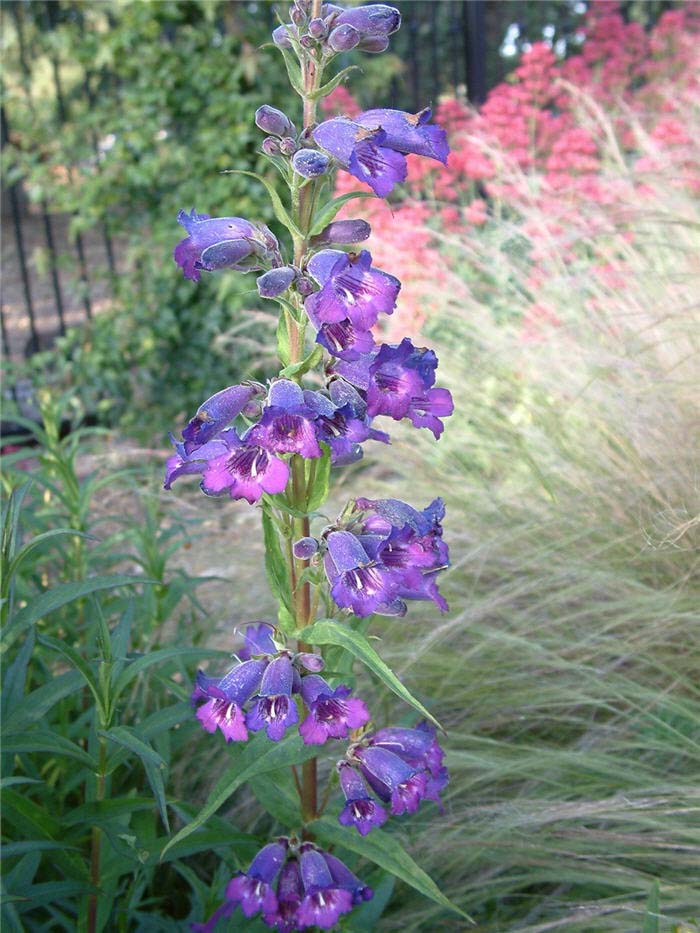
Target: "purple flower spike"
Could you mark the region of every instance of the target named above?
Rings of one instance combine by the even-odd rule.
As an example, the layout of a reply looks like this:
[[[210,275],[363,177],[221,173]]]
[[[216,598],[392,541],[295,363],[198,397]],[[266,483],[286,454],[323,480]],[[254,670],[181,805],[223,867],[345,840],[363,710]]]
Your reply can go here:
[[[351,609],[357,616],[366,617],[375,612],[390,614],[405,614],[406,608],[396,599],[398,582],[391,571],[373,562],[355,535],[346,531],[336,531],[329,534],[327,539],[328,551],[325,561],[326,573],[331,584],[331,596],[339,607]]]
[[[405,156],[384,144],[385,135],[383,131],[370,131],[361,125],[343,117],[338,117],[321,123],[313,132],[313,137],[317,144],[336,159],[353,176],[370,186],[377,196],[384,197],[389,194],[397,183],[405,181],[407,174],[407,165]]]
[[[202,446],[217,435],[245,409],[248,404],[259,392],[259,387],[248,384],[231,386],[214,394],[200,406],[194,416],[182,431],[182,436],[185,443],[185,451],[189,454],[198,447]]]
[[[257,286],[260,296],[266,298],[274,298],[278,296],[288,289],[296,277],[296,270],[290,266],[283,266],[269,270],[257,279]]]
[[[445,130],[438,126],[429,124],[432,114],[429,107],[415,114],[389,109],[377,109],[364,112],[353,119],[368,130],[381,130],[385,134],[382,145],[401,153],[429,157],[446,164],[449,151]]]
[[[391,314],[394,310],[401,283],[395,277],[376,269],[372,269],[372,256],[366,249],[356,255],[348,254],[335,250],[322,250],[309,261],[308,270],[321,286],[320,291],[309,296],[305,302],[306,310],[317,329],[324,323],[330,324],[349,320],[356,331],[368,331],[376,322],[380,312]]]
[[[246,722],[248,728],[255,732],[265,728],[268,737],[273,741],[280,741],[288,728],[299,720],[296,704],[291,695],[294,679],[294,673],[291,660],[288,656],[282,655],[269,663],[263,676],[258,698],[247,715]]]
[[[240,905],[245,917],[251,917],[262,910],[264,916],[277,913],[278,901],[272,886],[286,858],[286,846],[281,843],[270,843],[256,855],[247,871],[231,879],[226,890],[226,899],[234,905]]]
[[[308,715],[298,729],[305,744],[323,745],[329,737],[340,739],[346,738],[351,730],[356,729],[369,721],[369,713],[363,701],[357,698],[350,698],[351,691],[349,687],[341,685],[335,689],[331,688],[322,677],[312,674],[302,678],[301,695],[309,710]]]
[[[338,819],[342,826],[354,826],[361,836],[365,836],[375,827],[379,827],[387,820],[388,816],[384,808],[375,801],[369,794],[366,784],[362,777],[349,762],[341,762],[338,767],[340,783],[347,802]]]
[[[322,852],[323,857],[331,873],[333,880],[338,886],[350,891],[353,899],[353,904],[357,904],[372,899],[373,895],[372,889],[367,886],[352,872],[345,865],[341,860],[327,852]]]
[[[200,670],[197,675],[195,688],[192,695],[192,703],[207,701],[197,709],[196,716],[206,731],[213,733],[219,728],[227,741],[246,741],[248,737],[242,709],[249,697],[257,691],[267,665],[265,660],[250,660],[236,666],[218,681],[208,678]]]
[[[317,926],[323,929],[329,929],[337,923],[341,915],[351,911],[353,904],[353,898],[350,891],[336,884],[322,854],[314,849],[303,851],[300,857],[300,869],[304,892],[304,896],[298,911],[298,920],[301,928]]]
[[[176,263],[182,268],[184,276],[198,282],[202,270],[211,272],[227,267],[244,272],[264,268],[265,262],[269,263],[278,250],[278,244],[272,233],[263,225],[255,225],[244,219],[236,217],[212,218],[205,214],[197,214],[193,209],[189,215],[182,209],[178,215],[178,221],[190,234],[176,245],[173,255]]]
[[[417,810],[421,800],[426,796],[428,778],[425,772],[417,769],[392,752],[379,747],[357,748],[354,754],[359,761],[362,774],[380,799],[390,803],[390,812],[395,815],[406,813],[413,813]]]
[[[248,624],[244,631],[245,646],[238,653],[238,657],[243,661],[249,660],[255,655],[272,655],[276,654],[277,650],[273,640],[274,628],[270,623],[261,622]]]
[[[201,487],[205,494],[215,496],[228,492],[232,499],[245,499],[251,504],[257,502],[264,492],[275,494],[283,491],[289,478],[289,467],[285,462],[271,455],[269,451],[260,446],[247,444],[236,436],[228,436],[227,441],[228,450],[223,454],[207,461],[204,472]]]

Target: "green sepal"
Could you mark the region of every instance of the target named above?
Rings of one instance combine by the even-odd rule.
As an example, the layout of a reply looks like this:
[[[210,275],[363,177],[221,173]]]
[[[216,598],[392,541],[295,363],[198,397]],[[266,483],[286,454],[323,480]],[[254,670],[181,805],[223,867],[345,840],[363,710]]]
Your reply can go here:
[[[352,199],[361,198],[371,198],[375,197],[374,193],[361,191],[354,191],[342,195],[334,199],[324,206],[315,216],[311,228],[309,232],[309,236],[318,236],[334,218],[343,206]]]
[[[376,828],[365,838],[349,832],[327,817],[322,817],[309,824],[308,828],[319,838],[328,844],[341,847],[366,858],[441,906],[458,914],[468,921],[473,922],[472,918],[449,900],[425,871],[419,867],[394,836]]]
[[[328,95],[347,77],[355,70],[361,70],[357,65],[347,66],[325,84],[317,89],[316,91],[309,94],[308,97],[313,100],[317,100]]]
[[[303,234],[299,229],[290,216],[285,208],[279,195],[272,184],[265,178],[257,173],[245,170],[234,169],[232,170],[227,170],[225,174],[239,174],[251,177],[257,180],[264,185],[270,198],[275,216],[279,222],[283,224],[292,235],[303,239]]]
[[[360,661],[391,690],[399,697],[442,730],[442,727],[435,717],[415,698],[377,653],[364,636],[346,625],[330,620],[321,620],[301,631],[299,637],[305,642],[318,645],[334,645],[344,648]]]

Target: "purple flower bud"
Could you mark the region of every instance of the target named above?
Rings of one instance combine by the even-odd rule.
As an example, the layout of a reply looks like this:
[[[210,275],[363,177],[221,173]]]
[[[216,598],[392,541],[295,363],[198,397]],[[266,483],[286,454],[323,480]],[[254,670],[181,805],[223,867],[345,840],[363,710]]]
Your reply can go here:
[[[289,156],[296,152],[297,148],[297,144],[295,139],[291,137],[286,137],[281,140],[280,149],[283,155]]]
[[[401,13],[395,8],[382,4],[371,4],[344,10],[336,20],[336,25],[349,24],[361,33],[363,39],[384,38],[394,33],[401,27]]]
[[[224,428],[236,418],[259,391],[257,386],[249,384],[243,384],[229,387],[216,393],[204,402],[198,409],[195,415],[182,431],[185,453],[190,454],[198,447],[202,446],[222,432]]]
[[[286,291],[292,283],[296,275],[296,270],[290,266],[282,266],[268,271],[257,279],[257,285],[260,296],[266,298],[274,298]]]
[[[283,24],[274,29],[272,33],[273,43],[282,48],[291,49],[292,45],[291,37],[293,34],[296,39],[296,29],[290,24]]]
[[[292,6],[290,9],[290,17],[293,23],[297,26],[301,26],[306,18],[304,12],[296,6]]]
[[[263,141],[261,147],[264,153],[270,156],[276,156],[281,154],[281,148],[278,140],[273,137],[266,137]]]
[[[255,655],[274,654],[278,651],[273,640],[274,627],[270,623],[260,622],[247,625],[244,631],[245,646],[238,653],[238,657],[243,661],[251,659]]]
[[[310,35],[317,39],[322,38],[326,35],[327,31],[326,25],[323,19],[319,18],[315,18],[310,21],[308,25],[308,31]]]
[[[310,49],[315,48],[317,44],[316,40],[312,37],[308,35],[304,35],[299,40],[302,47],[306,49]]]
[[[301,560],[308,560],[318,551],[319,547],[318,541],[311,537],[305,537],[300,539],[293,544],[293,548],[294,556]]]
[[[263,105],[255,111],[255,122],[259,129],[268,134],[281,137],[294,135],[295,131],[294,125],[286,115],[281,111],[269,105]]]
[[[361,34],[355,27],[348,23],[337,26],[332,30],[328,39],[328,45],[336,52],[348,51],[358,46],[361,40]]]
[[[308,276],[301,276],[297,281],[297,292],[304,297],[310,295],[314,290],[313,282]]]
[[[371,233],[371,227],[365,220],[349,220],[333,221],[319,234],[313,238],[313,245],[338,244],[354,244],[368,239]]]
[[[313,673],[318,673],[323,670],[325,663],[322,657],[313,653],[301,652],[296,655],[295,660],[300,665],[306,670]]]
[[[294,154],[292,161],[292,165],[295,172],[303,177],[312,179],[318,177],[326,172],[330,164],[330,160],[329,156],[319,150],[309,149],[301,149]]]

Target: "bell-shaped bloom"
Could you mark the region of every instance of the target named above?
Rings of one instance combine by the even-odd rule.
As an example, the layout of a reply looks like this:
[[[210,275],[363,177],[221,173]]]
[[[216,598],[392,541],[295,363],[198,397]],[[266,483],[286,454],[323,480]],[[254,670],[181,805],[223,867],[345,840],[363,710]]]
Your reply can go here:
[[[301,853],[299,861],[304,896],[298,909],[297,918],[301,929],[316,926],[322,929],[330,929],[337,923],[341,915],[349,912],[353,905],[353,897],[351,891],[335,882],[322,853],[314,847]]]
[[[189,454],[198,447],[213,439],[225,429],[249,404],[262,391],[262,387],[256,384],[249,384],[245,384],[231,386],[214,394],[202,404],[182,432],[185,450]]]
[[[407,174],[406,156],[384,145],[385,134],[382,130],[370,131],[345,117],[335,117],[320,124],[313,132],[313,138],[318,145],[335,158],[342,167],[357,179],[369,185],[378,197],[384,197],[392,191],[396,184],[405,181]]]
[[[429,123],[433,113],[429,107],[415,114],[389,109],[377,109],[366,111],[354,117],[354,121],[369,130],[381,130],[384,134],[382,145],[402,153],[428,157],[446,164],[449,151],[446,133],[443,128]]]
[[[370,717],[364,702],[360,699],[351,697],[351,689],[343,684],[333,690],[321,676],[311,674],[302,678],[301,695],[309,711],[307,716],[300,726],[299,731],[305,744],[323,745],[329,737],[340,739],[346,738],[351,730],[356,729],[368,722]]]
[[[206,731],[214,733],[218,727],[227,741],[246,741],[248,737],[243,711],[243,707],[249,698],[258,691],[268,662],[263,660],[249,660],[237,665],[219,680],[210,679],[200,670],[197,675],[196,685],[192,695],[193,704],[204,702],[198,708],[196,716]]]
[[[270,623],[263,622],[247,624],[243,633],[245,641],[244,647],[238,651],[238,656],[242,661],[249,660],[254,656],[261,655],[273,655],[277,653],[277,648],[273,640],[274,628]]]
[[[317,440],[314,413],[306,404],[303,391],[298,384],[286,379],[280,379],[272,383],[268,395],[267,402],[260,419],[244,436],[245,443],[258,445],[274,453],[295,453],[305,458],[321,457],[322,451]]]
[[[388,435],[371,427],[371,420],[366,413],[366,404],[359,394],[349,385],[337,379],[330,387],[330,398],[322,393],[308,390],[303,393],[306,403],[316,414],[315,427],[318,440],[327,444],[331,452],[331,461],[335,466],[354,462],[363,456],[361,445],[365,440],[371,439],[386,443],[390,442]]]
[[[196,446],[194,450],[188,454],[184,443],[177,441],[171,434],[171,440],[176,449],[176,453],[169,458],[166,462],[164,489],[169,490],[175,480],[184,475],[203,474],[207,466],[208,460],[225,455],[229,449],[227,442],[221,439],[215,439],[201,446]]]
[[[395,815],[406,813],[414,813],[425,796],[428,788],[428,779],[424,771],[409,764],[393,752],[380,747],[361,747],[354,750],[354,755],[359,762],[360,771],[367,782],[381,800],[390,804],[390,812]]]
[[[338,818],[341,825],[355,827],[360,835],[365,836],[375,827],[379,827],[387,820],[388,816],[385,809],[371,796],[364,780],[357,770],[348,762],[341,762],[338,766],[340,785],[346,800],[346,803]]]
[[[269,843],[256,855],[247,871],[231,879],[226,890],[226,900],[235,906],[240,905],[242,911],[246,917],[251,917],[260,911],[265,915],[274,915],[278,907],[277,897],[273,885],[286,859],[287,847],[283,842]]]
[[[212,272],[225,268],[245,272],[263,269],[279,254],[278,242],[269,229],[260,224],[254,224],[242,218],[234,217],[212,218],[206,214],[197,214],[193,209],[190,214],[180,210],[177,221],[187,230],[188,236],[177,244],[173,253],[175,261],[182,269],[185,277],[195,281],[200,279],[202,270]]]
[[[355,535],[347,531],[333,531],[327,537],[327,552],[324,563],[333,599],[339,607],[350,609],[356,616],[365,617],[377,613],[391,615],[404,615],[407,607],[398,597],[397,592],[399,580],[394,572],[373,560]]]
[[[443,766],[444,753],[437,739],[435,728],[423,720],[413,729],[391,727],[379,730],[369,737],[368,741],[370,745],[388,750],[399,756],[410,765],[424,770],[427,777],[426,797],[440,804],[440,792],[447,786],[449,779],[447,769]]]
[[[308,271],[321,286],[319,291],[309,296],[305,301],[305,307],[312,321],[317,328],[323,323],[336,323],[349,319],[357,329],[367,331],[376,323],[379,313],[392,314],[402,284],[393,276],[372,267],[372,256],[366,249],[357,254],[348,254],[338,250],[328,249],[315,254],[308,263]]]
[[[373,890],[362,882],[340,859],[329,853],[322,851],[323,857],[330,871],[332,879],[336,885],[343,888],[351,893],[353,904],[359,904],[365,901],[371,900],[373,896]]]
[[[282,739],[287,729],[298,721],[298,711],[292,695],[294,680],[294,671],[291,660],[287,655],[282,655],[270,662],[264,673],[258,695],[246,717],[246,724],[251,731],[258,731],[264,728],[271,741],[278,741]]]
[[[274,928],[280,933],[289,933],[301,929],[298,918],[298,911],[303,895],[303,888],[299,863],[296,858],[289,858],[282,868],[277,885],[277,907],[274,913],[266,912],[263,916],[264,922],[269,926]]]
[[[264,493],[275,494],[285,490],[289,476],[289,466],[262,446],[245,442],[232,430],[224,433],[220,438],[226,441],[227,452],[206,461],[202,476],[201,488],[206,495],[217,496],[227,492],[234,499],[244,498],[251,504],[258,501]]]

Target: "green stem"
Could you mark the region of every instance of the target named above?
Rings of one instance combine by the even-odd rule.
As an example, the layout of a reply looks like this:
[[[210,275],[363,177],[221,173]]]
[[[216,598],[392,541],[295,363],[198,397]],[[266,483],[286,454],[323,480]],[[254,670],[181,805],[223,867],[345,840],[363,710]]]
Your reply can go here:
[[[92,826],[91,836],[90,875],[91,883],[97,892],[90,895],[88,903],[88,910],[87,927],[88,933],[96,933],[97,927],[98,894],[100,885],[101,837],[101,830],[97,825]],[[105,793],[106,771],[106,759],[107,751],[105,738],[99,737],[99,760],[96,786],[95,801],[104,801]]]

